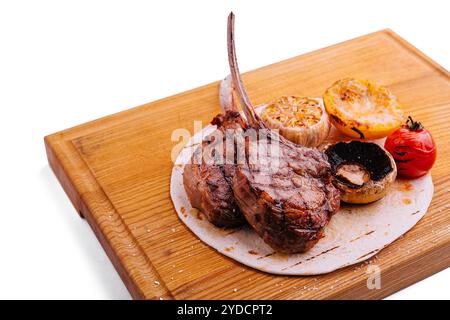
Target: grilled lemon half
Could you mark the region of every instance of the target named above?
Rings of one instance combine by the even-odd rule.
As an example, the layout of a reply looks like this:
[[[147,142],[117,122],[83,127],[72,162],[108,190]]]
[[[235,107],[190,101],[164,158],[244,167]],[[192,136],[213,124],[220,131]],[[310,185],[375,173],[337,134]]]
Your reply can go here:
[[[330,120],[337,129],[348,136],[355,138],[366,139],[376,139],[385,137],[401,126],[404,121],[404,116],[398,99],[386,88],[368,80],[359,80],[350,78],[346,78],[336,82],[324,92],[323,97],[326,110],[330,116]]]
[[[281,135],[295,143],[304,146],[315,147],[322,143],[328,134],[330,129],[329,119],[322,102],[321,98],[313,98],[293,96],[283,96],[266,105],[261,112],[261,117],[267,126],[273,129],[278,129]]]

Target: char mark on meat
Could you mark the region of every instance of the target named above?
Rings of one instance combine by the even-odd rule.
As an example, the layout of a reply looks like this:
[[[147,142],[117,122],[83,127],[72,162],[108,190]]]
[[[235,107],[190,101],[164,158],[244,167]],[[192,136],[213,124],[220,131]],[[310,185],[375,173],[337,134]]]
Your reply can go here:
[[[235,165],[232,163],[227,163],[223,159],[222,163],[212,163],[205,161],[214,153],[215,149],[210,137],[208,137],[202,142],[201,147],[196,149],[190,163],[186,164],[183,175],[183,181],[186,192],[192,206],[200,210],[210,222],[219,227],[235,227],[243,225],[246,221],[235,200],[231,185],[232,176],[235,174]],[[225,89],[225,93],[221,88],[220,97],[223,112],[215,117],[211,123],[217,126],[216,134],[219,130],[224,138],[227,129],[238,129],[245,128],[246,124],[237,109],[233,99],[231,90],[232,83],[230,78],[226,78],[221,87]],[[222,143],[225,149],[221,156],[226,155],[226,143]],[[214,132],[211,136],[215,136]],[[234,152],[233,148],[230,152]]]
[[[307,251],[322,237],[324,228],[332,216],[339,208],[340,198],[338,190],[332,185],[330,168],[326,155],[314,148],[300,147],[285,139],[276,132],[268,130],[256,113],[245,90],[238,70],[234,40],[234,16],[232,12],[228,19],[228,51],[230,68],[234,86],[241,105],[244,110],[248,123],[244,130],[252,129],[257,131],[266,130],[266,135],[258,135],[257,145],[269,145],[278,143],[278,154],[258,154],[258,161],[251,161],[249,157],[245,157],[244,163],[236,165],[234,169],[235,173],[232,177],[231,186],[237,204],[250,224],[266,243],[279,252],[294,253]],[[245,143],[245,152],[249,151],[254,143],[247,139]],[[266,170],[273,167],[278,170]],[[270,166],[275,162],[276,166]]]

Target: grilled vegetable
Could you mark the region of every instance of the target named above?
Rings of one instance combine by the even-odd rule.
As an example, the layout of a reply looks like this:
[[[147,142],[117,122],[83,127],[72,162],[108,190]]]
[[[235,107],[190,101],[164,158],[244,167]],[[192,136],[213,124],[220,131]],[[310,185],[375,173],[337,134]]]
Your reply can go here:
[[[420,122],[416,122],[410,116],[405,125],[393,132],[385,141],[385,147],[393,156],[396,162],[398,168],[398,172],[400,176],[408,178],[416,178],[424,175],[431,169],[436,159],[436,145],[430,132],[422,126]]]
[[[265,106],[261,113],[261,117],[267,126],[273,129],[279,129],[281,135],[295,143],[303,146],[314,147],[318,146],[328,135],[330,128],[329,118],[325,110],[321,99],[304,97],[290,96],[282,96]]]
[[[353,138],[366,139],[375,139],[385,137],[391,133],[400,126],[403,121],[404,117],[398,100],[388,89],[368,80],[357,80],[348,78],[337,81],[325,91],[323,98],[326,110],[330,116],[331,121],[335,127],[343,133]]]
[[[393,158],[385,149],[374,143],[357,141],[339,142],[326,148],[326,153],[330,164],[333,177],[333,183],[341,191],[341,200],[348,203],[359,203],[357,204],[371,203],[384,197],[395,180],[397,172],[396,166]]]

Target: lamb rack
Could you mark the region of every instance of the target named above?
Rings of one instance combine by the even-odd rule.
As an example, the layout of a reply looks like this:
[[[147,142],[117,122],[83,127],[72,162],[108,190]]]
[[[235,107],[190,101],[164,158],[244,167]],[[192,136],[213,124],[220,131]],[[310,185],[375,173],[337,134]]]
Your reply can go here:
[[[264,241],[278,252],[289,253],[297,253],[307,251],[322,237],[324,228],[332,216],[339,208],[340,198],[339,192],[333,185],[331,181],[331,170],[325,154],[314,148],[302,147],[294,144],[266,127],[255,111],[245,90],[238,68],[235,49],[234,36],[234,16],[231,12],[228,18],[228,53],[230,69],[234,87],[247,119],[248,125],[242,127],[245,131],[253,130],[257,132],[257,141],[252,141],[246,137],[244,145],[246,155],[243,163],[234,166],[234,174],[231,181],[231,187],[237,204],[243,213],[246,219]],[[270,150],[263,146],[278,145],[276,153],[262,152],[258,153],[257,160],[249,155],[256,143],[259,150]]]
[[[233,192],[231,188],[231,180],[235,170],[235,166],[233,162],[226,161],[227,152],[232,153],[229,158],[234,159],[234,150],[231,149],[227,150],[227,144],[223,140],[221,145],[223,149],[218,151],[215,139],[225,139],[227,130],[246,128],[246,123],[237,109],[232,95],[231,78],[229,77],[222,81],[220,96],[220,100],[223,112],[215,117],[211,123],[217,126],[217,130],[205,139],[199,148],[197,148],[192,157],[190,163],[186,164],[183,175],[183,181],[185,189],[192,206],[200,210],[210,222],[219,227],[236,227],[245,223],[245,218],[236,203]],[[222,156],[222,160],[217,158]]]

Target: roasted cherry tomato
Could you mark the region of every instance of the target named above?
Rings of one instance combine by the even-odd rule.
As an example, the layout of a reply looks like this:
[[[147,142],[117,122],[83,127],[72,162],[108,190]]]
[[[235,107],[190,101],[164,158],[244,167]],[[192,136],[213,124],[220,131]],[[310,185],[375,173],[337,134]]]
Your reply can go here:
[[[412,117],[408,117],[407,123],[388,136],[385,142],[385,149],[391,153],[395,160],[397,167],[399,176],[413,179],[424,175],[431,169],[436,159],[436,147],[431,133],[422,126],[420,122],[413,121]]]

